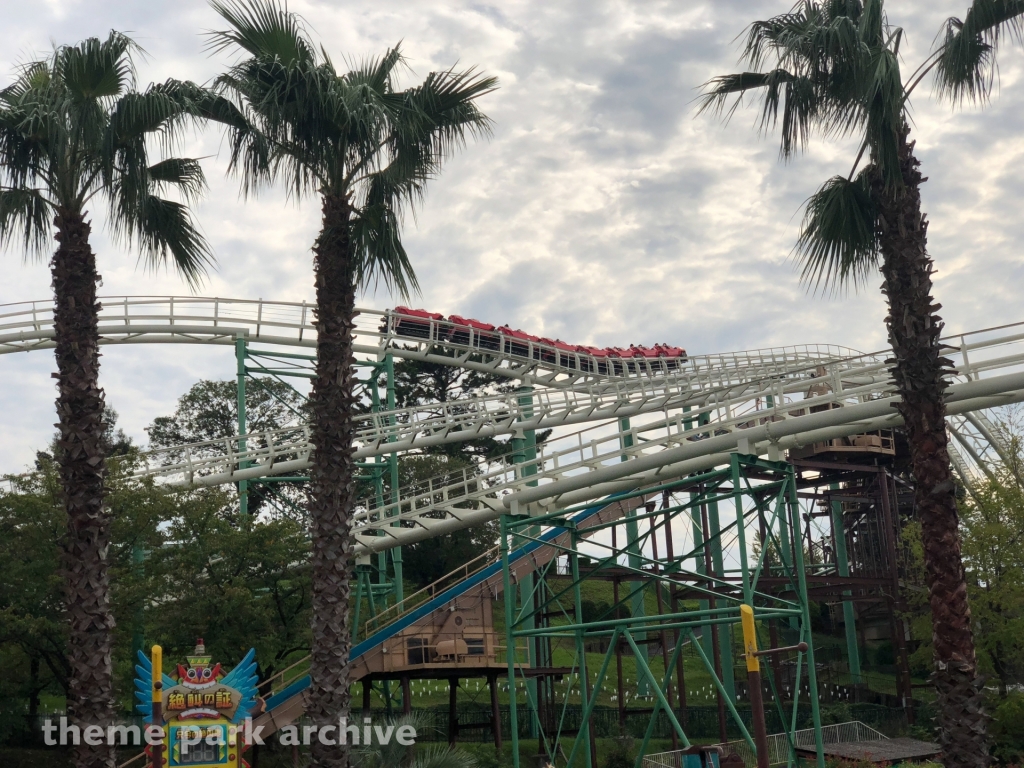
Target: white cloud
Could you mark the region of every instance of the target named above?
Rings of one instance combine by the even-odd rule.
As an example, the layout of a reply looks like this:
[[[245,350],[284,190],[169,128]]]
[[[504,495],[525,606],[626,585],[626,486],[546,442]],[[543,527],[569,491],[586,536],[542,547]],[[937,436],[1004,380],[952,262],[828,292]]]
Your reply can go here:
[[[581,343],[673,342],[696,352],[825,341],[866,349],[884,346],[884,307],[874,285],[861,296],[825,302],[802,291],[788,257],[798,229],[800,204],[827,176],[848,171],[856,147],[818,142],[789,164],[779,164],[774,139],[756,135],[754,110],[740,111],[728,127],[693,113],[697,86],[712,75],[736,70],[736,37],[750,21],[789,9],[790,0],[655,1],[576,0],[500,2],[357,0],[344,3],[293,2],[337,60],[375,55],[401,39],[416,78],[437,67],[477,65],[501,78],[501,89],[481,103],[495,121],[493,139],[470,144],[432,185],[426,203],[408,223],[406,240],[423,284],[423,307],[474,316]],[[1019,213],[1024,95],[1021,54],[1009,48],[1002,53],[1002,87],[989,109],[955,113],[932,101],[926,89],[915,95],[914,130],[928,183],[922,192],[931,221],[930,248],[939,268],[936,292],[949,328],[970,329],[1022,319],[1017,300],[1022,277]],[[43,5],[0,0],[0,73],[34,52],[116,28],[133,32],[150,54],[140,69],[144,82],[174,76],[206,81],[227,61],[204,54],[200,32],[220,25],[205,2],[53,2]],[[315,200],[296,206],[276,192],[243,204],[234,182],[223,178],[224,157],[206,161],[212,189],[197,213],[221,263],[204,292],[224,296],[307,299],[312,295],[309,251],[319,220]],[[199,376],[227,378],[234,372],[230,351],[170,347],[106,349],[102,376],[109,399],[135,437],[154,416],[171,411],[175,399]],[[18,469],[52,432],[51,359],[40,354],[0,358],[6,378],[1,403],[8,437],[0,451],[3,467]],[[111,246],[101,234],[96,239],[106,294],[185,293],[177,277],[139,273],[133,257]],[[908,27],[904,66],[915,66],[930,45],[943,17],[963,11],[966,0],[891,4],[892,21]],[[47,297],[50,283],[44,265],[20,267],[11,253],[0,302]],[[221,139],[212,129],[189,141],[194,155],[217,154]],[[387,307],[391,299],[379,293],[364,302]]]

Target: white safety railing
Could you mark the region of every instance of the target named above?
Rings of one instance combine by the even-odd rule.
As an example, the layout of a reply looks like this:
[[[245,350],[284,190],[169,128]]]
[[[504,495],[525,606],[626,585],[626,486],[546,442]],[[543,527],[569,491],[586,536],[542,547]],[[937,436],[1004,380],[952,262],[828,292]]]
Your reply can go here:
[[[447,441],[572,423],[572,419],[606,419],[588,428],[548,439],[526,468],[511,455],[477,469],[462,470],[400,490],[398,502],[366,500],[356,514],[358,549],[376,550],[488,521],[509,508],[506,503],[523,496],[526,502],[557,497],[551,504],[577,502],[617,489],[601,484],[602,472],[638,486],[645,478],[665,480],[698,469],[692,461],[716,460],[722,451],[763,452],[767,443],[781,449],[819,438],[825,427],[840,435],[893,426],[896,412],[892,405],[893,387],[880,355],[869,355],[791,370],[786,374],[709,391],[672,391],[665,382],[649,381],[643,387],[613,383],[584,392],[536,390],[533,407],[519,404],[519,396],[483,398],[465,405],[461,414],[453,412],[423,418],[412,411],[379,413],[362,422],[366,429],[357,456],[369,456],[416,446],[434,438]],[[212,485],[308,468],[311,449],[308,432],[295,429],[247,436],[242,450],[238,438],[182,447],[174,461],[154,467],[155,461],[141,471],[184,484]],[[989,388],[992,392],[950,404],[953,428],[965,434],[968,426],[988,423],[971,412],[1024,397],[1019,338],[990,334],[975,344],[955,350],[954,392]],[[967,477],[982,454],[953,455],[957,470]],[[624,432],[609,418],[635,406],[639,415]],[[388,422],[414,424],[407,436],[389,444],[385,438],[399,436]],[[577,497],[554,492],[567,483],[575,484]],[[601,397],[607,397],[608,410],[600,410]],[[988,440],[977,429],[971,439]],[[489,421],[478,416],[490,412]]]
[[[568,386],[599,380],[683,374],[706,385],[727,383],[763,376],[782,367],[850,356],[854,351],[834,345],[806,345],[691,357],[625,358],[598,357],[543,341],[525,340],[496,331],[484,333],[443,320],[424,320],[381,310],[358,309],[354,342],[357,352],[379,356],[388,352],[400,357],[430,361],[494,373],[547,386]],[[201,297],[102,296],[99,326],[102,344],[165,343],[233,344],[238,335],[257,343],[314,348],[317,341],[313,307],[310,303]],[[0,353],[53,347],[53,301],[37,301],[0,305]]]
[[[607,375],[587,369],[579,357],[563,361],[565,350],[518,339],[508,345],[499,333],[497,350],[485,347],[492,342],[445,321],[430,321],[410,336],[406,316],[364,309],[357,320],[356,348],[380,357],[384,353],[502,371],[535,385],[529,399],[515,392],[357,417],[357,458],[488,436],[543,429],[556,430],[526,467],[512,457],[400,490],[398,502],[379,506],[367,499],[357,514],[359,548],[379,549],[487,520],[521,502],[539,509],[579,502],[627,484],[681,476],[731,451],[769,453],[832,435],[850,434],[894,425],[893,390],[884,353],[861,355],[825,344],[677,358],[674,370],[656,370],[641,359]],[[308,303],[252,301],[196,297],[106,297],[100,319],[101,332],[109,343],[185,342],[231,344],[238,335],[265,343],[315,346],[314,310]],[[991,425],[978,410],[1024,398],[1024,323],[946,338],[947,352],[954,365],[951,378],[962,400],[950,407],[955,467],[965,478],[1000,454]],[[307,427],[298,426],[148,452],[138,473],[177,485],[214,485],[308,469],[313,448]],[[0,351],[28,350],[52,342],[52,303],[0,305]],[[623,416],[631,419],[627,430],[617,426]],[[570,433],[564,427],[590,424]]]

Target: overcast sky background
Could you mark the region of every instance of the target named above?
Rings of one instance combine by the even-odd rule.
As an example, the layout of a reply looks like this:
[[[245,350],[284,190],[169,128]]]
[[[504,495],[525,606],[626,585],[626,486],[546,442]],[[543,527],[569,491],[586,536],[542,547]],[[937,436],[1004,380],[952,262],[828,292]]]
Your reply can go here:
[[[480,102],[495,124],[491,140],[473,142],[447,166],[404,232],[423,290],[415,305],[512,325],[536,334],[596,345],[671,342],[698,353],[808,342],[832,342],[867,351],[884,347],[884,308],[875,279],[862,295],[832,300],[810,296],[801,288],[789,257],[806,197],[829,176],[848,172],[857,147],[819,141],[788,165],[779,163],[776,137],[756,134],[754,109],[741,110],[728,126],[694,113],[696,88],[713,75],[737,70],[737,36],[750,21],[789,10],[790,0],[634,0],[511,0],[488,4],[450,0],[292,1],[336,61],[377,55],[401,39],[412,70],[409,83],[434,69],[474,65],[500,78],[500,90]],[[1024,97],[1021,51],[1010,45],[1001,52],[1000,85],[989,107],[956,112],[932,99],[930,86],[914,95],[914,133],[927,182],[923,190],[930,250],[938,265],[936,292],[949,330],[969,330],[1022,320],[1021,207]],[[196,214],[219,259],[202,295],[297,300],[312,298],[310,247],[319,223],[317,202],[291,203],[277,192],[243,203],[224,171],[226,163],[218,131],[210,129],[189,139],[183,153],[203,157],[211,188]],[[149,53],[139,70],[142,84],[171,77],[208,82],[230,59],[205,53],[201,31],[223,26],[205,0],[0,0],[0,86],[10,81],[15,65],[60,44],[116,29],[130,33]],[[123,427],[140,443],[152,418],[172,412],[176,398],[199,378],[231,378],[234,367],[231,349],[164,345],[104,348],[102,383]],[[0,471],[20,471],[54,431],[51,352],[2,356]],[[189,290],[174,274],[139,271],[135,256],[108,243],[99,210],[93,228],[105,295],[185,295]],[[910,73],[928,52],[944,18],[964,12],[966,0],[889,0],[890,21],[906,28],[903,68]],[[7,251],[0,304],[49,297],[47,265],[22,262],[22,253]],[[361,305],[383,308],[395,303],[384,293],[362,297]]]

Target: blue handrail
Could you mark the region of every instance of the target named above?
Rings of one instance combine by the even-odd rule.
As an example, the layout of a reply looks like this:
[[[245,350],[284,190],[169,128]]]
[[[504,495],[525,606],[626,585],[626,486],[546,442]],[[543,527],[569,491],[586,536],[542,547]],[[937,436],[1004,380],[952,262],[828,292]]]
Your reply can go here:
[[[354,646],[350,653],[350,659],[354,660],[467,591],[480,584],[501,571],[502,565],[498,560],[445,591],[438,596],[422,604],[389,625]],[[266,699],[265,711],[269,712],[294,696],[298,695],[311,685],[309,675],[297,680],[279,692]],[[515,550],[509,554],[509,561],[514,562],[527,555],[539,547],[545,542],[552,540],[563,533],[563,529],[553,528],[541,535],[540,541],[532,541]],[[611,496],[598,505],[587,508],[571,517],[578,524],[605,507],[616,496]]]

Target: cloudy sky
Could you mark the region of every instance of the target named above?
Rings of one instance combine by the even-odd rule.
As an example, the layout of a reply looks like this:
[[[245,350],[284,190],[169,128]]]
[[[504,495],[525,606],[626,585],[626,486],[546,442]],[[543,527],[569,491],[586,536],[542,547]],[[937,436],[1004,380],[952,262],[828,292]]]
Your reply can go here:
[[[789,257],[806,197],[831,174],[848,172],[856,147],[819,141],[788,165],[779,163],[775,137],[756,134],[754,110],[740,111],[728,126],[694,113],[694,98],[702,81],[737,68],[737,36],[748,22],[788,10],[791,0],[547,0],[503,0],[491,4],[446,0],[293,0],[290,8],[302,14],[336,61],[376,55],[401,40],[415,79],[437,68],[474,65],[500,78],[501,88],[480,103],[494,121],[493,138],[470,144],[431,186],[425,203],[407,223],[405,239],[423,286],[416,305],[524,328],[532,333],[598,345],[670,342],[700,353],[806,342],[832,342],[870,351],[884,346],[883,306],[874,281],[863,295],[826,300],[802,291]],[[930,250],[938,265],[936,290],[949,330],[968,330],[1022,320],[1021,209],[1024,97],[1021,51],[1009,46],[1001,54],[1000,86],[988,107],[956,113],[921,88],[914,103],[914,130],[927,181],[922,194],[930,219]],[[171,77],[207,82],[230,60],[205,53],[201,33],[221,25],[206,0],[0,0],[0,84],[8,83],[16,65],[58,45],[116,29],[131,33],[148,52],[139,72],[143,83]],[[217,131],[192,136],[183,151],[205,159],[211,190],[196,212],[219,261],[202,294],[233,297],[297,300],[312,298],[310,248],[319,221],[316,202],[292,203],[274,192],[243,204],[234,181],[224,178],[225,158]],[[151,418],[171,412],[175,401],[197,378],[231,378],[234,362],[227,348],[136,346],[104,349],[102,382],[127,431],[141,442]],[[50,438],[53,416],[52,354],[0,356],[0,409],[6,439],[0,442],[0,471],[19,471]],[[189,293],[174,274],[140,272],[134,255],[108,243],[99,211],[94,224],[104,295]],[[890,21],[906,28],[903,68],[909,73],[927,53],[945,17],[962,13],[967,0],[889,0]],[[46,267],[9,250],[0,288],[0,303],[47,298],[50,290]],[[364,296],[363,305],[388,307],[389,295]]]

